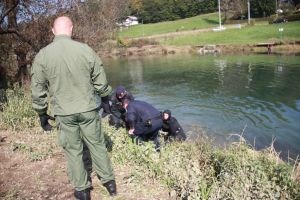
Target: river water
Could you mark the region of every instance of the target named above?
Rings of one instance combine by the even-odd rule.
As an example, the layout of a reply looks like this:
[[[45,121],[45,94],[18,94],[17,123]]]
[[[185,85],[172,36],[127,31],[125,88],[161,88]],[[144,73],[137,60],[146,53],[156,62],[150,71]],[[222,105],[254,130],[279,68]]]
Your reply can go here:
[[[242,134],[245,139],[257,149],[269,147],[273,140],[275,149],[285,157],[289,156],[293,158],[300,153],[300,56],[261,55],[202,56],[192,55],[172,55],[174,56],[114,59],[104,61],[108,80],[113,87],[123,85],[131,91],[136,99],[147,101],[160,110],[169,109],[183,127],[190,137],[194,137],[198,130],[203,130],[219,144],[225,144],[236,139],[235,134]]]

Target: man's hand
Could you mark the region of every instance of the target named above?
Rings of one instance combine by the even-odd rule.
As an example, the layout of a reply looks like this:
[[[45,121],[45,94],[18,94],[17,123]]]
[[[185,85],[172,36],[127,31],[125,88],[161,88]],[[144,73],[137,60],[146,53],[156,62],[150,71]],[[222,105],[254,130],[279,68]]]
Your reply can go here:
[[[128,131],[129,135],[134,135],[134,129],[131,129]]]
[[[52,130],[52,126],[50,125],[48,121],[49,119],[54,120],[55,120],[55,118],[50,116],[49,115],[45,113],[46,114],[43,114],[39,115],[41,127],[42,127],[44,131],[50,131]]]

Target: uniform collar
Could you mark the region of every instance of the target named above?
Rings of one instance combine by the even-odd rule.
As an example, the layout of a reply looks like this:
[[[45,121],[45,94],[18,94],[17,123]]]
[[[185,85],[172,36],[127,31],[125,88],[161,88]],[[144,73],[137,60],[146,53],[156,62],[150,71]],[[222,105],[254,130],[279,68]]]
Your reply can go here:
[[[64,39],[70,39],[71,41],[71,37],[67,35],[58,35],[54,37],[54,41],[58,41]]]

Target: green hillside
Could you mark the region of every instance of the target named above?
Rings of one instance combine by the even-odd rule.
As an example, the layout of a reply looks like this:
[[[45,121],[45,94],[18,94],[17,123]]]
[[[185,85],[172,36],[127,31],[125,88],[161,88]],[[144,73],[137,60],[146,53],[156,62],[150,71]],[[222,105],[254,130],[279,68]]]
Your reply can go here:
[[[118,33],[119,37],[125,37],[132,38],[136,37],[149,36],[159,34],[169,33],[178,31],[189,30],[201,29],[205,28],[216,27],[218,24],[218,13],[213,13],[209,14],[206,14],[180,20],[163,22],[151,24],[141,24],[124,29]]]
[[[174,45],[178,46],[185,45],[191,45],[214,44],[250,44],[264,42],[281,42],[296,41],[300,40],[300,21],[292,22],[280,24],[268,24],[252,26],[247,26],[240,29],[230,29],[219,32],[214,32],[212,31],[199,33],[195,35],[182,35],[164,40],[162,43],[168,45]],[[284,28],[282,32],[279,31],[280,28]]]

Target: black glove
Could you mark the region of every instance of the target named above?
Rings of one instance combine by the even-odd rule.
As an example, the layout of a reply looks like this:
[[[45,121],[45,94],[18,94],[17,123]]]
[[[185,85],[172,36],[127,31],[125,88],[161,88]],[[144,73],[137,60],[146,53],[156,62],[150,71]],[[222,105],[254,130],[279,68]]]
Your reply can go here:
[[[49,119],[54,120],[56,119],[52,117],[45,113],[40,115],[39,115],[41,127],[42,127],[44,131],[50,131],[52,130],[52,126],[50,125],[48,121]]]
[[[103,109],[102,118],[106,117],[107,115],[111,113],[111,110],[109,101],[109,97],[107,96],[103,97],[101,97],[101,106]]]

